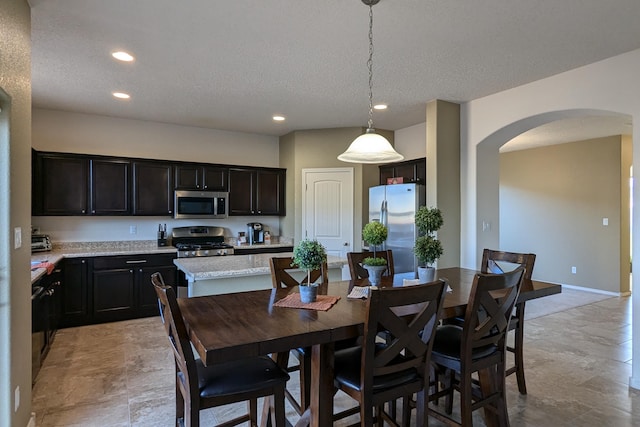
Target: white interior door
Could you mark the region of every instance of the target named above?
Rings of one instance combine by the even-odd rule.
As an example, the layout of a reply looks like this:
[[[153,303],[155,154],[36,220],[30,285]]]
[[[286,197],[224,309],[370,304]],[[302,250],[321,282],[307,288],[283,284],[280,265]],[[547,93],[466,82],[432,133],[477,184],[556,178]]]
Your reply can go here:
[[[302,237],[318,240],[326,249],[328,254],[346,258],[346,253],[353,250],[353,227],[354,209],[353,196],[354,192],[353,173],[353,168],[335,168],[317,169],[302,169],[303,186],[302,229]]]

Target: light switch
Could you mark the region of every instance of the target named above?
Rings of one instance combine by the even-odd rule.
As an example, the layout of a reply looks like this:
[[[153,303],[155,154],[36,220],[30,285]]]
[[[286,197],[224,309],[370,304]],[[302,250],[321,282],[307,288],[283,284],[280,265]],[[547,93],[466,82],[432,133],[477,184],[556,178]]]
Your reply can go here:
[[[22,236],[21,227],[15,227],[14,230],[14,249],[18,249],[21,248],[22,244]]]
[[[603,226],[608,226],[609,224],[608,218],[603,218],[602,222]]]

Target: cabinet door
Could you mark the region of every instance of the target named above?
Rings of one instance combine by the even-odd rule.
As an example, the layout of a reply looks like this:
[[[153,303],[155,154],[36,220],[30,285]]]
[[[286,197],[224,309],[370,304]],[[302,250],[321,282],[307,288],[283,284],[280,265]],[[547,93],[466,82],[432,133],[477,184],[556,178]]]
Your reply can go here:
[[[135,314],[134,269],[115,269],[113,270],[94,270],[92,275],[93,283],[93,316],[94,320],[99,322],[106,321],[113,321],[131,319]]]
[[[285,181],[285,171],[259,170],[256,173],[255,191],[256,203],[256,214],[263,215],[285,215],[284,203]]]
[[[202,181],[202,169],[200,166],[193,164],[180,164],[175,166],[175,189],[200,189],[203,184]]]
[[[40,186],[42,193],[35,196],[42,199],[42,215],[84,215],[88,213],[88,159],[82,157],[50,155],[42,155],[39,159]]]
[[[61,312],[60,327],[66,327],[77,326],[87,324],[89,312],[88,305],[88,260],[81,258],[67,258],[63,263],[61,291]]]
[[[223,167],[209,166],[203,166],[202,173],[204,189],[212,191],[228,191],[227,177],[228,175],[228,169]]]
[[[131,215],[129,187],[130,189],[130,162],[126,160],[115,160],[92,159],[90,163],[91,173],[91,215]]]
[[[173,188],[171,178],[171,164],[164,162],[152,162],[136,161],[133,165],[133,194],[134,198],[133,207],[133,215],[154,215],[161,216],[172,215],[173,211]]]
[[[151,281],[151,275],[156,272],[160,272],[166,284],[174,286],[175,290],[176,280],[176,267],[172,265],[158,267],[144,267],[138,268],[136,278],[138,290],[138,296],[137,317],[146,317],[159,315],[158,301],[156,293]]]
[[[255,214],[254,178],[255,174],[254,170],[242,169],[229,169],[229,215],[241,216],[251,215]]]

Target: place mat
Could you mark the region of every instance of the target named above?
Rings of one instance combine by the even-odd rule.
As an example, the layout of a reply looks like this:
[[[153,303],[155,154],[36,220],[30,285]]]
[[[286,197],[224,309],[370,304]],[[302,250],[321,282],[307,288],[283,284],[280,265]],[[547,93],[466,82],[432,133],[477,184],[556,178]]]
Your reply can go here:
[[[274,303],[274,306],[280,307],[310,309],[314,310],[327,311],[341,298],[339,296],[317,295],[317,301],[310,303],[303,303],[301,302],[299,293],[293,293],[288,295],[284,298]]]

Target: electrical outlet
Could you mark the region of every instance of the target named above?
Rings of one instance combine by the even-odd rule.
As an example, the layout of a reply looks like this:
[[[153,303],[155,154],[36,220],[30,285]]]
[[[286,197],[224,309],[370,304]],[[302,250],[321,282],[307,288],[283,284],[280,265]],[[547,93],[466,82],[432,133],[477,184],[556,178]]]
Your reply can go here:
[[[572,274],[576,274],[577,272],[577,268],[574,266],[571,267],[571,272]]]
[[[14,249],[18,249],[21,248],[22,244],[22,234],[21,227],[15,227],[14,230]]]
[[[607,218],[603,218],[602,223],[603,226],[608,226],[609,224],[609,219]]]
[[[129,229],[130,234],[137,234],[137,226],[133,225],[131,225]]]

